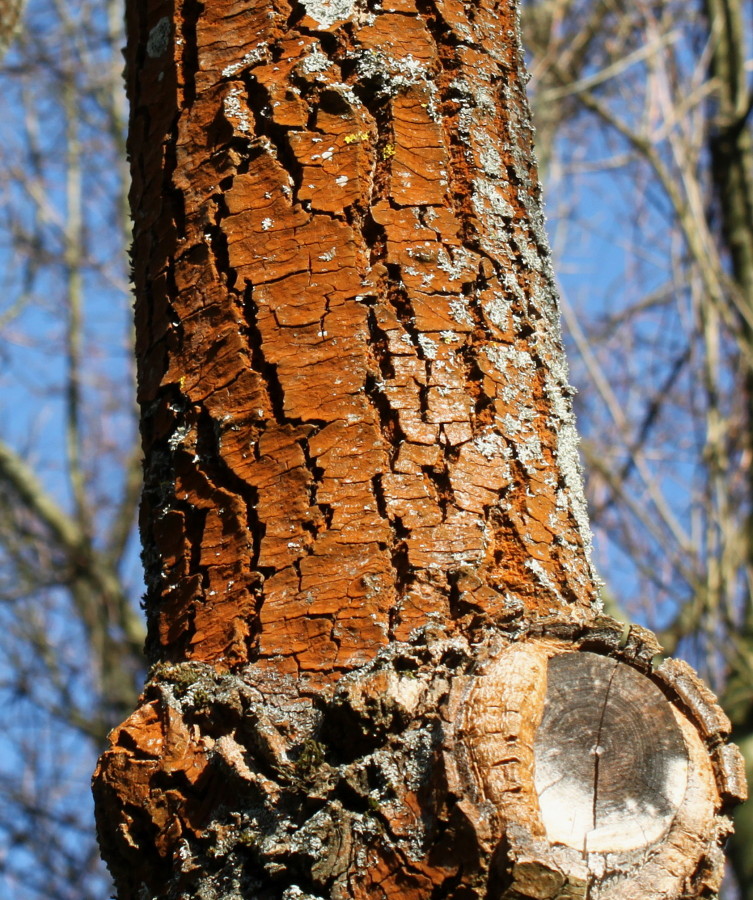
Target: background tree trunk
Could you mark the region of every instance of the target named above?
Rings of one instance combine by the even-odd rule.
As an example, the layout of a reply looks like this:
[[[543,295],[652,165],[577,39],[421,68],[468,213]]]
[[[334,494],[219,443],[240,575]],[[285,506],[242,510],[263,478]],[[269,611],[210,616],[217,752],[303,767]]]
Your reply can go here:
[[[536,178],[514,2],[473,5],[391,0],[372,10],[340,0],[206,4],[134,1],[128,5],[128,75],[139,383],[146,476],[142,520],[152,672],[138,710],[114,733],[95,777],[100,840],[122,897],[403,897],[706,897],[718,887],[726,805],[745,792],[740,759],[724,741],[730,726],[706,689],[679,662],[651,668],[658,646],[648,634],[599,617],[556,302]]]

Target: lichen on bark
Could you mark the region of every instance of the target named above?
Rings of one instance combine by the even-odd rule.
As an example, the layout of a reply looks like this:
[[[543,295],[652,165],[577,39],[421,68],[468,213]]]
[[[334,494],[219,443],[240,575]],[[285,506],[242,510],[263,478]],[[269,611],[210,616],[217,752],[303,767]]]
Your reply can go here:
[[[519,604],[541,612],[592,605],[596,593],[587,556],[588,536],[551,269],[542,222],[514,10],[510,4],[481,5],[472,17],[458,4],[419,9],[409,2],[390,3],[377,13],[359,5],[346,20],[338,4],[295,8],[267,3],[133,5],[131,33],[147,35],[146,56],[132,40],[130,80],[140,392],[148,469],[142,517],[153,657],[243,663],[253,659],[319,684],[369,660],[377,649],[438,617],[459,619],[457,581],[470,566],[486,588],[463,608],[494,617]],[[164,33],[164,21],[172,21],[172,38],[161,55],[148,50]]]
[[[483,767],[455,765],[473,729],[450,710],[478,695],[486,670],[512,643],[534,647],[542,626],[570,629],[557,648],[621,654],[648,676],[645,639],[622,643],[620,627],[600,621],[571,405],[535,165],[516,10],[513,0],[387,0],[383,2],[132,0],[127,13],[137,347],[146,477],[141,517],[152,672],[139,708],[113,735],[95,777],[100,841],[124,898],[440,898],[600,896],[588,858],[583,879],[543,846],[531,781],[528,805],[484,800]],[[739,793],[735,754],[707,769],[712,819]],[[720,820],[697,855],[712,857],[726,826]],[[701,884],[699,862],[683,883]],[[537,721],[524,727],[529,754]],[[724,744],[717,728],[709,752]]]

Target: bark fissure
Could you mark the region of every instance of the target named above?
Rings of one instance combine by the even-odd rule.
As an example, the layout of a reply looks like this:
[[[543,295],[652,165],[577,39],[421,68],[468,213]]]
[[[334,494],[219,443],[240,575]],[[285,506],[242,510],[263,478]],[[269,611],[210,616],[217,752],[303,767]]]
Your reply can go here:
[[[431,495],[439,493],[442,499],[437,508],[437,526],[447,523],[453,517],[447,515],[455,500],[451,472],[461,458],[463,444],[485,428],[494,428],[493,389],[486,394],[476,386],[483,374],[474,358],[487,340],[483,331],[490,326],[484,319],[480,297],[489,287],[489,278],[470,270],[463,285],[462,269],[472,247],[478,243],[477,230],[469,223],[474,215],[471,205],[472,186],[456,192],[462,198],[452,215],[458,223],[458,233],[474,233],[476,237],[459,244],[447,243],[448,233],[440,228],[428,228],[429,248],[409,247],[397,257],[390,249],[387,234],[390,218],[410,209],[415,224],[433,219],[431,209],[453,208],[451,194],[442,190],[442,196],[420,195],[417,218],[413,217],[415,200],[394,189],[395,167],[400,160],[396,147],[395,112],[404,95],[390,86],[387,75],[382,70],[375,78],[373,92],[365,108],[367,128],[375,126],[377,134],[373,162],[366,167],[365,194],[353,201],[372,211],[369,215],[373,222],[374,211],[383,207],[393,211],[385,222],[379,221],[357,233],[351,224],[350,233],[356,255],[369,265],[373,275],[367,277],[365,286],[370,296],[384,297],[388,305],[386,309],[370,300],[368,316],[371,333],[378,327],[387,337],[387,352],[379,351],[379,344],[369,347],[366,352],[376,357],[386,391],[377,393],[368,363],[362,389],[375,406],[383,437],[391,439],[387,446],[393,447],[394,431],[386,414],[389,409],[406,442],[414,447],[413,453],[423,457],[409,467],[416,469],[411,479],[404,462],[391,463],[391,472],[406,482],[418,478],[425,483],[420,492],[427,496],[427,504],[432,502]],[[331,47],[324,46],[316,33],[303,27],[300,32],[312,41],[312,55],[318,54],[314,67],[317,77],[331,65],[336,82],[328,81],[323,85],[301,74],[301,67],[290,66],[291,72],[295,71],[296,101],[310,106],[307,110],[282,114],[275,122],[274,105],[285,105],[287,99],[280,100],[281,90],[265,71],[270,67],[261,63],[251,66],[241,82],[245,85],[244,95],[234,94],[231,108],[245,130],[249,128],[243,111],[235,108],[242,101],[248,104],[248,116],[253,117],[257,139],[262,141],[257,159],[274,160],[292,183],[287,193],[292,207],[311,207],[311,215],[317,219],[322,215],[342,220],[348,204],[331,210],[311,193],[309,179],[313,170],[307,167],[306,156],[299,158],[301,143],[309,133],[319,145],[332,142],[316,135],[326,135],[328,131],[319,124],[322,119],[329,121],[336,112],[341,117],[353,111],[352,100],[347,99],[347,79],[358,80],[361,93],[368,84],[361,70],[381,51],[360,47],[353,29],[345,31]],[[446,387],[441,369],[446,369],[447,362],[437,359],[437,336],[421,324],[422,312],[411,298],[417,289],[405,281],[405,273],[422,272],[423,287],[431,286],[429,273],[424,271],[431,262],[447,268],[450,278],[460,279],[461,292],[459,296],[445,286],[432,291],[432,297],[446,298],[449,305],[455,304],[462,319],[465,309],[472,326],[467,329],[458,357],[465,359],[465,373],[458,371],[457,387]],[[434,125],[432,108],[435,103],[445,102],[430,81],[442,71],[456,73],[460,65],[456,56],[457,47],[443,41],[443,55],[450,58],[429,62],[425,73],[412,71],[405,75],[398,70],[397,80],[406,82],[406,94],[416,92],[427,99],[418,106],[411,106],[413,116],[416,108],[427,110],[424,129],[437,134],[437,152],[451,143],[449,134],[458,128],[452,121]],[[325,417],[291,415],[291,410],[284,406],[285,392],[274,363],[266,360],[261,370],[266,371],[267,383],[277,383],[270,396],[276,399],[275,416],[278,422],[308,423],[322,429],[333,423]],[[253,283],[248,308],[262,309],[255,300],[256,292],[281,289],[299,276],[305,279],[305,269],[287,269],[281,272],[267,272],[261,284]],[[317,319],[319,336],[327,336],[328,322],[338,314],[333,308],[333,295],[329,291],[323,298],[323,306]],[[453,178],[468,179],[467,150],[456,141],[458,158],[454,167],[444,161]],[[484,518],[506,493],[502,485],[492,487],[477,508]],[[448,596],[450,582],[437,581],[436,575],[419,575],[423,590]],[[403,516],[398,516],[387,502],[387,526],[391,519],[399,518],[402,532],[396,539],[398,555],[412,533]],[[295,331],[301,327],[297,318],[290,319],[284,306],[284,315],[273,309],[274,323],[278,329]],[[236,228],[238,215],[228,208],[216,217],[218,227]],[[418,177],[419,168],[407,157],[399,170],[404,181]],[[449,394],[458,410],[445,421],[437,409]],[[257,360],[264,337],[254,321],[250,328]],[[352,147],[368,140],[371,131],[350,132]],[[445,451],[438,453],[422,441],[436,440],[440,435],[445,442]],[[338,63],[343,60],[355,60],[354,73],[347,77]],[[286,51],[278,43],[269,54],[273,60],[284,61]],[[239,175],[235,175],[225,192],[225,207],[235,190]],[[443,488],[437,492],[433,473],[442,472]],[[473,411],[465,409],[465,395],[470,395],[476,407]],[[497,260],[488,273],[497,279],[501,268]],[[234,268],[229,261],[217,259],[218,268]],[[305,260],[312,268],[316,258],[309,249]],[[539,451],[535,437],[525,452]],[[481,272],[488,252],[477,258]],[[407,405],[412,394],[415,412],[410,414]],[[454,333],[447,328],[447,342],[455,341]],[[303,229],[314,219],[299,218]],[[387,321],[379,321],[379,309],[387,313]],[[511,263],[520,265],[522,258],[517,252]],[[512,460],[520,454],[514,446],[509,452]],[[538,363],[537,355],[530,354],[531,366]],[[425,567],[412,561],[411,569],[420,570]],[[401,11],[400,16],[404,19],[414,15]],[[327,147],[323,152],[332,156],[333,147]],[[461,324],[448,317],[447,325]],[[223,249],[228,240],[217,238]],[[246,161],[244,167],[247,173],[252,162]],[[262,228],[272,227],[264,218]],[[402,371],[395,372],[395,363],[399,363]],[[264,138],[271,142],[264,151]],[[322,154],[309,153],[311,160]],[[528,329],[533,334],[536,326],[532,324]],[[427,466],[426,454],[433,457]],[[520,313],[530,314],[530,310],[520,309]],[[387,328],[393,315],[392,328]]]
[[[605,717],[611,689],[617,671],[616,664],[607,683],[604,693],[603,704],[596,733],[594,746],[591,751],[594,757],[593,770],[593,796],[591,829],[595,830],[597,826],[598,816],[600,764],[603,748],[601,743]],[[599,872],[593,872],[589,865],[589,877],[586,887],[586,900],[590,900],[595,880],[599,877]],[[588,840],[588,831],[584,837],[583,855],[587,860],[589,855]]]

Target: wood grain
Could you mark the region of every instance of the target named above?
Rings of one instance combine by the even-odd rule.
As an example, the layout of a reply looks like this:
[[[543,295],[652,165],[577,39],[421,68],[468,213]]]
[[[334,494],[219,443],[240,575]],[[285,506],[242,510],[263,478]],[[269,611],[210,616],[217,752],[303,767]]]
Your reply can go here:
[[[632,850],[655,843],[667,832],[686,791],[688,759],[684,741],[667,699],[654,683],[626,664],[590,652],[554,656],[548,663],[548,685],[543,718],[535,739],[535,783],[548,840],[591,852],[610,852]]]

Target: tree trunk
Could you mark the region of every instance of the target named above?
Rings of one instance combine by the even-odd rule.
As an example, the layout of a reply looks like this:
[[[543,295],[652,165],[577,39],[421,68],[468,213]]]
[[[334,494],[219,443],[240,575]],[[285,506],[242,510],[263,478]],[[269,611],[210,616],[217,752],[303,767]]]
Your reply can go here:
[[[100,840],[122,898],[658,898],[708,896],[718,887],[727,806],[745,791],[738,755],[724,742],[729,723],[686,665],[670,661],[653,671],[653,636],[599,615],[555,295],[535,172],[514,1],[388,0],[370,10],[344,0],[200,2],[129,2],[128,75],[139,385],[146,468],[142,521],[152,671],[138,710],[115,732],[94,776]]]
[[[703,7],[709,23],[710,40],[713,51],[710,55],[709,74],[717,88],[714,98],[716,105],[715,127],[710,139],[712,180],[717,200],[720,229],[730,260],[730,292],[739,322],[739,378],[743,419],[743,455],[753,457],[753,136],[750,129],[751,110],[745,59],[747,37],[742,0],[704,0]],[[753,772],[753,699],[751,695],[751,661],[753,657],[753,605],[749,602],[744,620],[736,638],[736,653],[731,664],[724,698],[733,720],[735,737],[744,753],[748,773]],[[747,805],[737,809],[734,820],[736,832],[730,844],[730,856],[740,888],[741,900],[753,900],[753,809]],[[748,465],[749,518],[747,525],[747,543],[744,547],[747,584],[753,583],[753,465]]]

